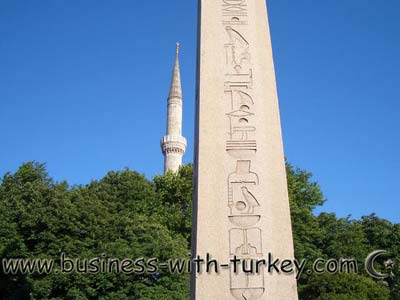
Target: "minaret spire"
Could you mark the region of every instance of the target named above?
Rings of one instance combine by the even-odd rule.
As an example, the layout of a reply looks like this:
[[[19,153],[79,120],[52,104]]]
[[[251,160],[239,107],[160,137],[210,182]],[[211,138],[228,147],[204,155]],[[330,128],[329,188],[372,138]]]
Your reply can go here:
[[[169,171],[176,172],[182,164],[182,157],[186,149],[186,140],[182,135],[182,101],[183,99],[180,73],[179,56],[180,43],[176,43],[176,54],[171,83],[168,99],[167,131],[167,134],[161,139],[161,146],[164,157],[164,172],[166,173]]]
[[[175,64],[174,66],[171,84],[169,98],[182,98],[182,91],[180,73],[179,54],[179,49],[180,45],[178,41],[176,44],[176,51]]]

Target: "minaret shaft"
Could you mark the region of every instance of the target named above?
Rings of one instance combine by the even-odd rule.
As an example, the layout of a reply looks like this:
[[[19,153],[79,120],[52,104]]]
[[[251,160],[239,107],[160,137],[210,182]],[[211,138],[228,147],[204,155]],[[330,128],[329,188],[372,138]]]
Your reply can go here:
[[[167,134],[161,139],[161,146],[164,157],[164,172],[166,173],[169,171],[176,172],[182,164],[182,158],[186,149],[186,140],[182,135],[182,93],[179,60],[179,44],[177,44],[176,51],[176,56],[174,68],[172,76],[171,85],[168,100],[167,125]]]
[[[182,99],[173,99],[173,101],[170,100],[168,104],[167,133],[167,135],[180,136],[182,135]]]

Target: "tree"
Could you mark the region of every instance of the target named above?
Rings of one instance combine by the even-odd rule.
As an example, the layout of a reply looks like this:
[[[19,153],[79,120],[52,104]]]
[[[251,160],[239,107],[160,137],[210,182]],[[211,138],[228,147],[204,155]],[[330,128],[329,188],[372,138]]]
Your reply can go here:
[[[54,183],[48,176],[43,164],[29,163],[21,166],[15,174],[5,174],[0,189],[0,249],[2,258],[54,258],[59,269],[59,257],[63,252],[71,258],[88,259],[98,257],[103,259],[114,258],[158,258],[162,260],[177,257],[186,257],[188,253],[188,244],[183,235],[172,231],[160,221],[160,216],[167,215],[156,194],[154,184],[138,173],[127,170],[120,172],[111,172],[99,181],[95,181],[88,185],[70,188],[66,183]],[[179,276],[161,272],[154,274],[123,274],[111,273],[87,275],[78,273],[66,274],[53,272],[48,275],[30,274],[7,275],[2,272],[0,291],[0,299],[39,299],[43,300],[50,299],[185,299],[188,294],[188,276]]]
[[[319,258],[329,259],[352,258],[357,260],[360,272],[365,259],[370,251],[377,249],[377,245],[383,249],[388,249],[388,243],[382,242],[388,240],[387,234],[391,231],[387,227],[390,222],[383,222],[384,229],[378,229],[374,223],[369,230],[365,223],[371,218],[366,217],[363,222],[346,218],[338,219],[335,214],[321,213],[318,217],[313,214],[314,209],[325,201],[321,190],[317,183],[312,181],[312,174],[302,170],[296,169],[287,163],[286,166],[295,246],[295,256],[299,259],[307,259],[308,263],[306,269],[311,270],[312,262]],[[305,300],[374,300],[379,299],[386,300],[390,299],[387,283],[378,282],[368,277],[363,271],[358,274],[339,273],[334,275],[328,274],[303,274],[298,283],[300,299]],[[380,235],[386,230],[387,235]],[[381,234],[375,233],[377,229]],[[373,242],[379,240],[378,244]],[[400,248],[395,246],[396,250]],[[398,298],[390,298],[394,300]]]
[[[356,274],[319,274],[311,277],[307,286],[303,289],[301,299],[304,300],[380,300],[389,300],[389,290],[381,283],[375,283],[372,279]]]
[[[164,222],[171,230],[181,233],[190,242],[192,219],[192,214],[193,176],[193,166],[190,164],[181,167],[177,173],[168,172],[165,176],[157,176],[153,179],[157,193],[167,215],[163,216]]]
[[[192,177],[193,169],[191,165],[183,166],[178,173],[171,173],[149,180],[139,173],[127,169],[116,172],[110,172],[100,180],[94,181],[87,185],[70,187],[66,182],[55,183],[47,174],[45,165],[36,163],[25,163],[13,174],[9,173],[4,176],[0,186],[0,254],[2,258],[54,258],[56,268],[60,268],[59,256],[64,252],[69,258],[89,259],[97,257],[106,260],[112,258],[150,259],[157,258],[162,262],[172,258],[187,258],[190,246],[192,203]],[[304,274],[298,281],[300,300],[400,300],[400,225],[381,219],[375,215],[366,216],[359,220],[349,218],[339,218],[334,214],[322,213],[316,217],[313,210],[325,202],[321,189],[317,183],[312,181],[312,174],[287,164],[287,174],[295,247],[295,254],[298,259],[308,259],[308,270],[316,258],[355,258],[359,266],[358,274],[349,273],[323,274]],[[178,300],[189,299],[189,274],[174,275],[157,269],[157,272],[124,274],[115,272],[88,274],[77,272],[70,274],[52,272],[48,275],[32,274],[6,274],[0,271],[0,299],[9,300],[17,299],[64,300],[111,300],[115,299],[130,300]],[[377,268],[392,274],[386,280],[374,280],[362,268],[367,254],[378,249],[388,250],[394,264],[384,258],[377,262]]]

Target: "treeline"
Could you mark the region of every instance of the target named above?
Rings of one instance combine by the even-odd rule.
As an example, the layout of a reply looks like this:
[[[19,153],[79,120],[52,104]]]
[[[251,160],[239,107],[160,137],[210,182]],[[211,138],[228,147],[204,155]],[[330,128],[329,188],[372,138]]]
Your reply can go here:
[[[67,182],[55,182],[49,177],[43,164],[25,163],[13,174],[6,174],[1,181],[0,190],[0,255],[1,259],[14,258],[53,258],[57,261],[63,252],[72,258],[158,258],[161,262],[173,258],[187,258],[190,251],[192,185],[192,165],[184,166],[178,173],[155,177],[151,182],[142,175],[128,169],[117,172],[110,172],[102,179],[83,186],[69,186]],[[299,292],[301,300],[400,300],[400,274],[398,264],[388,270],[393,274],[385,280],[376,280],[367,275],[363,268],[364,260],[369,253],[378,249],[388,250],[394,259],[400,258],[400,225],[391,223],[374,215],[364,217],[360,220],[344,219],[325,213],[315,216],[313,210],[325,202],[319,185],[311,180],[311,174],[287,165],[289,194],[291,205],[296,255],[298,259],[306,259],[311,262],[317,258],[355,258],[359,264],[359,274],[303,274],[299,281]],[[154,274],[120,274],[112,273],[86,274],[53,272],[47,275],[33,274],[5,274],[2,269],[0,273],[0,299],[9,300],[35,299],[40,300],[183,300],[189,298],[189,274],[177,275],[161,272]],[[383,261],[377,261],[377,267],[384,268]]]

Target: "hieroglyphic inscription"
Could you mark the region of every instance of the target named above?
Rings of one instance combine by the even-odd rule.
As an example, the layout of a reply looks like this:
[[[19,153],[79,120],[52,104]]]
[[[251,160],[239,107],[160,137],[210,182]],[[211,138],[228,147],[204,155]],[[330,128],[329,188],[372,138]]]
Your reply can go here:
[[[246,18],[248,14],[247,5],[247,0],[222,0],[222,12],[223,16],[230,16],[235,17],[246,16]]]
[[[225,39],[221,47],[225,54],[224,71],[224,101],[226,109],[225,114],[227,118],[227,131],[226,148],[227,154],[233,158],[232,173],[227,174],[228,217],[232,226],[229,230],[229,254],[246,261],[262,257],[263,249],[262,230],[259,226],[261,219],[260,210],[264,202],[260,195],[259,187],[260,183],[258,175],[252,170],[252,165],[257,157],[257,144],[256,135],[257,129],[255,121],[257,114],[255,110],[255,100],[253,94],[253,73],[251,47],[248,37],[248,27],[249,21],[247,0],[220,0],[222,13],[222,27],[224,31]],[[230,290],[234,298],[240,300],[255,300],[260,298],[265,292],[264,273],[250,274],[244,272],[234,273],[231,269],[230,282]]]

